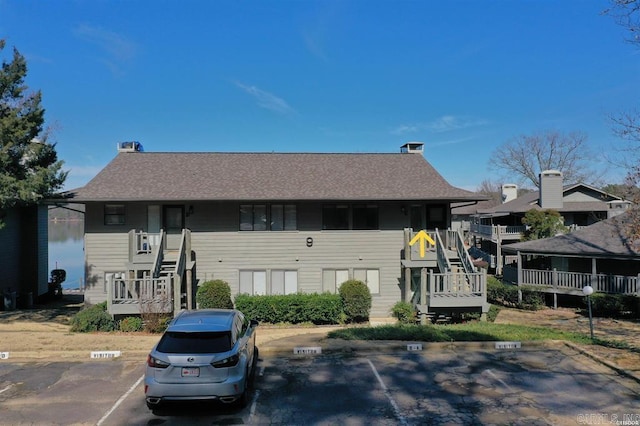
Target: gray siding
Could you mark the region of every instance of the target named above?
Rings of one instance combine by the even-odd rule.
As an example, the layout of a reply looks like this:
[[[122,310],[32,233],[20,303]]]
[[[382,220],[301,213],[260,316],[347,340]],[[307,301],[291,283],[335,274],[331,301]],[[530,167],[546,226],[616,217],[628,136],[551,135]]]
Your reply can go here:
[[[44,294],[48,291],[49,270],[48,259],[48,207],[43,205],[38,207],[37,216],[37,226],[38,230],[37,239],[37,244],[38,250],[37,289],[33,296]]]
[[[0,281],[0,292],[19,291],[19,278],[20,268],[16,267],[20,262],[20,227],[19,216],[14,208],[9,210],[4,218],[4,226],[0,231],[0,265],[2,272],[2,278]]]
[[[92,304],[99,303],[105,301],[107,294],[105,290],[104,275],[107,272],[126,272],[126,267],[128,260],[128,233],[85,233],[85,238],[84,242],[85,250],[85,281],[86,285],[85,296],[85,301]]]
[[[47,210],[46,206],[31,206],[11,209],[4,218],[5,226],[0,232],[0,266],[3,272],[3,276],[0,282],[0,292],[15,292],[19,295],[25,295],[31,292],[33,297],[46,293],[48,285],[48,255]]]
[[[191,230],[193,250],[196,262],[196,278],[201,282],[212,279],[222,279],[230,283],[233,295],[239,293],[239,270],[263,270],[267,272],[267,286],[271,270],[294,270],[298,272],[298,291],[307,293],[323,291],[322,280],[322,269],[348,269],[351,278],[355,269],[379,269],[380,293],[372,295],[372,316],[388,316],[390,308],[401,298],[399,282],[400,276],[400,252],[403,247],[403,228],[409,225],[409,217],[402,212],[403,203],[378,203],[380,230],[356,231],[322,231],[322,202],[296,202],[298,231],[243,231],[239,232],[239,210],[240,202],[184,202],[186,212],[191,205],[194,213],[185,218],[185,226]],[[104,285],[104,273],[123,271],[128,261],[128,232],[132,229],[147,230],[147,203],[126,203],[126,225],[104,226],[103,203],[87,203],[85,219],[86,298],[91,304],[106,300]],[[307,238],[313,238],[313,247],[307,247]],[[163,205],[152,201],[152,205]]]
[[[348,269],[352,278],[354,269],[376,269],[380,271],[380,293],[372,295],[372,316],[388,316],[390,307],[400,300],[400,251],[403,246],[403,231],[397,231],[295,231],[293,232],[213,232],[192,234],[192,248],[197,257],[197,277],[201,282],[213,279],[222,279],[228,282],[234,295],[239,293],[239,270],[267,270],[268,284],[270,270],[298,270],[298,291],[306,293],[322,292],[322,269]],[[313,247],[306,247],[307,238],[313,238]]]

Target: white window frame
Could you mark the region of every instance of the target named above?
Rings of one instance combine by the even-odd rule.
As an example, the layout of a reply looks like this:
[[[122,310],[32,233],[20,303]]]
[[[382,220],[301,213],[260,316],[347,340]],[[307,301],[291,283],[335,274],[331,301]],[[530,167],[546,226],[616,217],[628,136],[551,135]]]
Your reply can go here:
[[[267,295],[266,270],[239,270],[239,294],[260,295]],[[245,281],[250,279],[250,282]]]

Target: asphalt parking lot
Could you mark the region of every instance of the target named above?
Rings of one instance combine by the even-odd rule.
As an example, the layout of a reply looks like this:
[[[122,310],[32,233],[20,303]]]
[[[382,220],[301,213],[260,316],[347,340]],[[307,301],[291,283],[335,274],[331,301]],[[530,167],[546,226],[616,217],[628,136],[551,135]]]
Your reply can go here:
[[[71,362],[0,362],[0,424],[126,425],[200,425],[223,424],[290,425],[359,425],[522,424],[545,425],[608,424],[626,419],[631,424],[640,424],[640,384],[631,380],[561,344],[550,347],[523,345],[521,349],[490,349],[457,344],[416,351],[356,351],[306,355],[262,354],[251,402],[245,409],[237,410],[217,404],[177,405],[155,414],[146,409],[141,378],[144,372],[144,359],[121,358]]]

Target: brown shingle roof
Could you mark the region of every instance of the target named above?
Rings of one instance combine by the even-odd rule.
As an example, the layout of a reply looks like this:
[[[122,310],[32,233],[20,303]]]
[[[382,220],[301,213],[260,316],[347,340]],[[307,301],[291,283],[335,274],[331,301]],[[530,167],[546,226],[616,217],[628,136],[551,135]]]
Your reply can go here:
[[[581,212],[602,211],[608,209],[607,201],[620,200],[620,198],[607,193],[585,184],[578,183],[563,187],[563,196],[565,197],[570,193],[582,190],[597,194],[601,194],[602,201],[570,201],[564,200],[562,209],[553,209],[559,212]],[[533,191],[522,195],[506,203],[500,204],[494,207],[485,209],[479,209],[478,213],[482,214],[519,213],[525,213],[531,209],[541,210],[539,203],[539,191]]]
[[[118,154],[108,165],[85,186],[70,193],[75,201],[134,201],[221,200],[430,200],[456,201],[477,200],[485,197],[452,186],[419,154],[334,154],[312,153],[159,153],[135,152]]]
[[[634,219],[635,212],[628,212],[597,223],[571,233],[555,237],[506,245],[502,247],[505,253],[515,253],[519,251],[523,253],[554,255],[581,256],[625,258],[631,257],[640,260],[638,253],[634,250],[638,242],[630,239],[630,228]]]

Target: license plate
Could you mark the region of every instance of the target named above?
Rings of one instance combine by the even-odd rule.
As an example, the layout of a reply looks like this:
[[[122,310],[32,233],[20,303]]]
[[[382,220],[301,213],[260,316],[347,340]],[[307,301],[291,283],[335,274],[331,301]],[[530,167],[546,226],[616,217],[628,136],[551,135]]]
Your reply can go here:
[[[182,370],[182,377],[199,377],[200,370],[199,367],[183,367]]]

